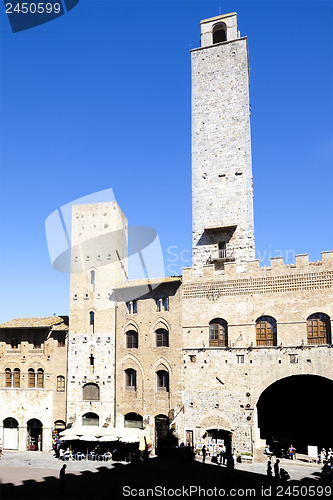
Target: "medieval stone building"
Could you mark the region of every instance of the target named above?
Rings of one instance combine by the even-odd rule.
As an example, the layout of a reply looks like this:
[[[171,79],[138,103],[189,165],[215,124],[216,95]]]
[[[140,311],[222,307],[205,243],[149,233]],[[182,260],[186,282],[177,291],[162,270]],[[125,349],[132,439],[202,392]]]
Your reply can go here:
[[[73,428],[95,426],[107,433],[108,429],[132,427],[146,430],[157,453],[182,442],[199,447],[205,443],[210,451],[223,440],[228,448],[260,458],[266,441],[280,447],[293,443],[299,451],[306,453],[307,445],[332,446],[331,407],[332,379],[331,319],[333,315],[333,252],[323,252],[321,262],[309,262],[307,255],[297,255],[295,264],[284,265],[282,258],[273,258],[269,267],[261,267],[255,259],[247,38],[239,35],[236,13],[232,13],[201,21],[201,46],[191,51],[192,65],[192,180],[193,202],[193,267],[184,269],[181,277],[155,277],[139,280],[128,280],[128,223],[116,202],[73,206],[70,299],[70,317],[67,354],[54,369],[47,368],[47,362],[55,363],[57,350],[45,351],[42,369],[50,374],[50,387],[56,395],[55,380],[67,363],[66,392],[67,408],[47,417],[47,429],[57,417]],[[7,370],[15,371],[15,356],[8,343],[2,347],[3,381],[0,396],[9,401],[5,384]],[[22,386],[16,397],[32,414]],[[16,418],[17,410],[8,403],[4,418]],[[38,367],[27,346],[26,359],[38,373]]]
[[[4,449],[23,450],[48,450],[52,448],[52,430],[64,430],[66,426],[66,395],[68,318],[53,316],[45,318],[19,318],[0,325],[0,371],[1,375],[0,394],[0,435]]]

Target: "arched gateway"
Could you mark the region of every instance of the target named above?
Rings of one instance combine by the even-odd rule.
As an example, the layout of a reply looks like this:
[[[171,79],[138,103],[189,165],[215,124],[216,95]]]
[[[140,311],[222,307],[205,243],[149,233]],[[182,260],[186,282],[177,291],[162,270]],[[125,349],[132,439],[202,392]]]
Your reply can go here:
[[[260,432],[260,438],[266,441],[277,453],[281,453],[281,449],[287,449],[292,444],[296,449],[298,453],[307,453],[307,445],[327,448],[333,446],[332,416],[333,400],[333,381],[323,377],[314,375],[295,375],[280,380],[272,384],[262,392],[257,404],[258,425]]]

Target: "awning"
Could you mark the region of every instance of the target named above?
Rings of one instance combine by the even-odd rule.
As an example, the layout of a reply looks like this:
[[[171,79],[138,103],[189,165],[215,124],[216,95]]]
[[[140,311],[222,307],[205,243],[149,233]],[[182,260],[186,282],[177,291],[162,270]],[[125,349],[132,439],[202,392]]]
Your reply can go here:
[[[126,443],[130,443],[139,442],[143,436],[147,435],[147,431],[142,430],[142,429],[118,427],[103,428],[96,426],[86,426],[84,427],[73,427],[60,433],[60,438],[64,441],[76,440],[85,441],[100,441],[98,442],[118,441]]]

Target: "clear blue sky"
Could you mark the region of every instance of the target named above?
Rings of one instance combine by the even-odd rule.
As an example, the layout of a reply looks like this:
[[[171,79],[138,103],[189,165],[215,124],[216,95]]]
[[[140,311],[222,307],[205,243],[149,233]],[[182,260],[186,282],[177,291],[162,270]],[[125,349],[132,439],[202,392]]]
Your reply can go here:
[[[190,49],[199,46],[201,19],[233,11],[237,11],[241,36],[248,35],[250,62],[255,228],[257,255],[267,266],[270,252],[274,257],[279,250],[290,262],[292,253],[310,253],[310,260],[320,260],[320,251],[332,249],[333,80],[332,1],[158,1],[80,0],[78,6],[62,17],[40,27],[12,34],[1,2],[1,270],[1,322],[17,317],[69,314],[69,277],[52,269],[45,240],[44,222],[50,213],[72,200],[106,188],[113,188],[115,196],[131,225],[149,225],[159,232],[169,274],[176,274],[190,262],[181,260],[181,252],[191,248]],[[176,268],[171,266],[170,246],[179,256]]]

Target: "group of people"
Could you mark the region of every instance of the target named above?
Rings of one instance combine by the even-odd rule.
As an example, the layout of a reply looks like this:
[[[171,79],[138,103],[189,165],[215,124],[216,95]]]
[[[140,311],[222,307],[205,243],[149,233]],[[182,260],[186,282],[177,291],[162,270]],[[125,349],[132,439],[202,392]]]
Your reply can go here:
[[[318,456],[318,463],[323,463],[327,462],[331,463],[332,466],[333,464],[333,455],[332,448],[329,448],[326,452],[326,448],[322,448]]]
[[[182,442],[179,447],[179,457],[181,461],[185,461],[190,462],[194,460],[195,452],[195,450],[193,446],[189,443],[185,446],[183,442]]]
[[[296,448],[292,445],[291,444],[287,451],[287,454],[290,459],[294,460],[296,457]],[[274,453],[270,448],[270,445],[266,444],[264,451],[264,454],[271,457],[275,454]]]
[[[234,469],[235,463],[235,458],[236,453],[234,448],[228,456],[227,451],[225,444],[221,445],[219,453],[215,456],[212,457],[212,461],[213,461],[219,465],[226,465],[228,469]],[[206,446],[204,445],[201,451],[202,455],[202,463],[205,463],[206,459],[207,451]]]
[[[272,461],[268,459],[267,466],[267,477],[271,479],[273,478],[273,468],[274,470],[274,476],[276,480],[281,480],[281,482],[286,482],[290,477],[288,473],[285,469],[281,468],[280,467],[280,460],[276,459],[272,469]]]

